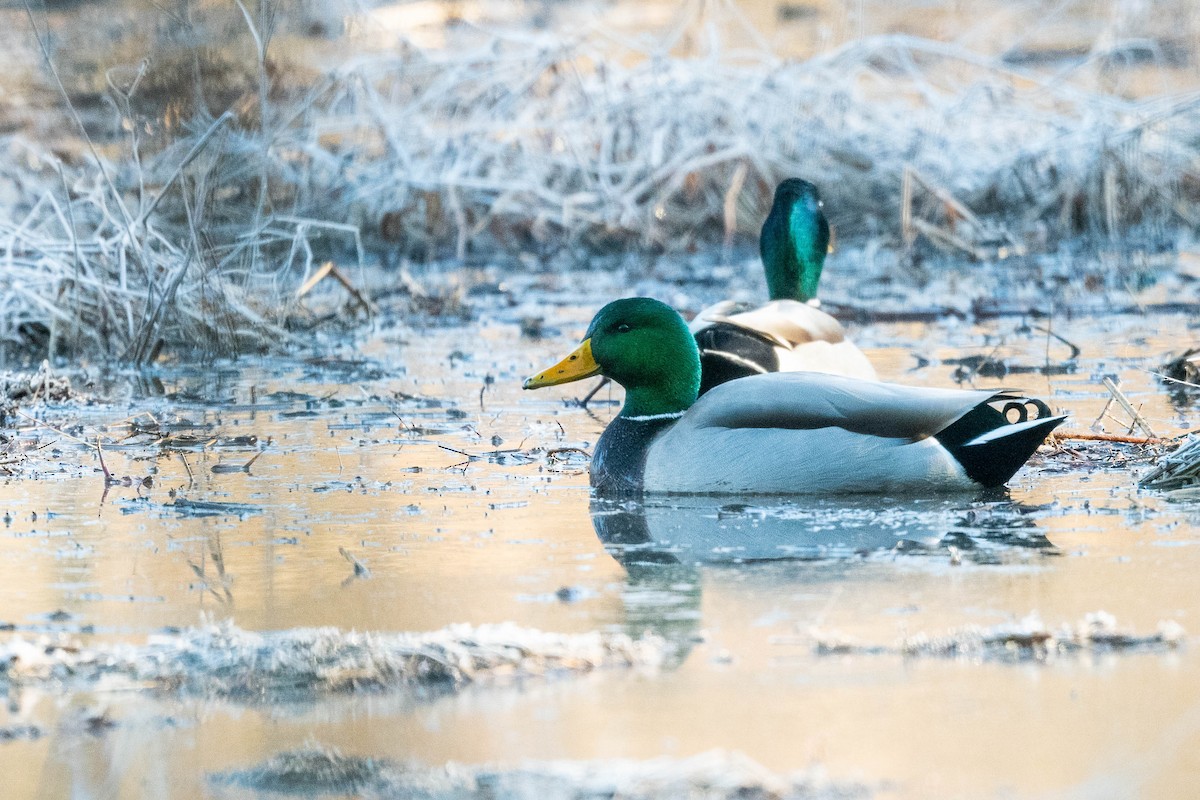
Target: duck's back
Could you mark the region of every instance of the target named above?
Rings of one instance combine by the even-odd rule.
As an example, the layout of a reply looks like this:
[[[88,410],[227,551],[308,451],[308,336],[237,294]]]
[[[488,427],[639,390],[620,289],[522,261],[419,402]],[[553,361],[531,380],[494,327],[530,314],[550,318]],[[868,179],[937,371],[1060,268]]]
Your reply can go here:
[[[761,494],[906,493],[976,488],[1003,483],[1018,469],[1062,417],[1009,420],[988,404],[1012,402],[1006,392],[946,390],[904,386],[809,373],[782,373],[748,377],[725,384],[699,399],[684,417],[658,437],[648,448],[643,475],[644,490],[651,493]],[[959,420],[978,422],[979,430],[960,430]],[[982,468],[995,463],[996,470]]]
[[[701,352],[702,374],[701,394],[727,381],[755,374],[778,372],[808,371],[872,380],[876,379],[875,371],[861,351],[847,338],[841,324],[829,314],[811,305],[792,300],[777,300],[747,311],[738,311],[728,303],[722,303],[700,312],[691,326]]]

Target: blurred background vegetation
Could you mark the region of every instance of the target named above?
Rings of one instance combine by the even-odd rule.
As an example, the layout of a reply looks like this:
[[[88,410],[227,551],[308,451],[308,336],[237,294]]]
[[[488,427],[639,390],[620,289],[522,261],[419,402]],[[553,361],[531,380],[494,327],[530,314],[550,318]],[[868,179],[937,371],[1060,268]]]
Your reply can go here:
[[[999,264],[1030,281],[1049,281],[1039,257],[1090,252],[1080,286],[1101,291],[1155,268],[1187,271],[1200,217],[1200,12],[1187,0],[1068,0],[1052,3],[988,0],[595,2],[431,0],[391,3],[266,0],[104,0],[29,4],[0,8],[0,125],[0,358],[86,357],[146,363],[167,354],[225,354],[291,347],[316,317],[299,294],[330,259],[361,288],[412,287],[412,269],[567,270],[702,256],[695,267],[751,256],[776,181],[797,174],[821,185],[840,246],[889,253],[894,274],[919,286],[941,262]]]

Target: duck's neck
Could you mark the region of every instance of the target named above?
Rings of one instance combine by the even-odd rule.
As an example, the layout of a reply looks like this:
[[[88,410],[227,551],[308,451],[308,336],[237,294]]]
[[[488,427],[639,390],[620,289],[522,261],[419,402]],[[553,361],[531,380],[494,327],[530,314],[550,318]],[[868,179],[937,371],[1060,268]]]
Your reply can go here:
[[[638,420],[679,417],[695,402],[700,382],[682,378],[652,384],[626,388],[625,402],[620,413],[621,417]],[[700,369],[697,362],[697,374]]]
[[[596,446],[591,467],[591,484],[600,493],[618,495],[641,495],[646,458],[654,439],[676,422],[696,400],[700,383],[700,361],[695,342],[681,321],[680,326],[686,335],[685,343],[688,347],[664,348],[655,360],[655,368],[651,371],[646,363],[637,373],[636,379],[618,380],[626,389],[625,402],[620,414],[607,427]]]
[[[764,225],[760,240],[760,249],[766,275],[770,299],[775,300],[789,299],[806,302],[817,297],[818,287],[829,242],[829,227],[824,217],[819,211],[812,213],[800,202],[787,207],[778,203],[772,209]]]
[[[662,418],[681,415],[697,400],[701,379],[701,366],[698,348],[692,335],[681,321],[675,342],[664,342],[662,348],[648,354],[634,374],[612,377],[625,388],[625,402],[619,416],[633,419]]]

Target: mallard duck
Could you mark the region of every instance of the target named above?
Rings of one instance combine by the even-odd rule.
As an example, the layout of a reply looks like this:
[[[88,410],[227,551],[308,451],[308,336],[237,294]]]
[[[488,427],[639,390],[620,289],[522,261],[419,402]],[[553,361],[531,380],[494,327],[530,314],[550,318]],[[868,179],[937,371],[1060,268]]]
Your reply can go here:
[[[773,205],[760,234],[760,251],[771,301],[755,309],[742,309],[734,301],[724,301],[699,312],[690,325],[700,350],[702,369],[701,395],[720,383],[749,375],[775,372],[810,371],[874,380],[877,373],[860,350],[847,337],[839,321],[818,308],[817,290],[829,243],[830,231],[816,185],[796,178],[783,181],[776,189]]]
[[[650,493],[721,494],[906,493],[999,486],[1009,479],[1064,417],[1051,415],[1045,403],[1001,391],[967,391],[912,387],[806,372],[754,375],[720,385],[697,400],[702,371],[699,351],[685,321],[670,307],[649,297],[615,300],[596,313],[581,344],[561,362],[525,381],[524,389],[547,387],[603,374],[625,388],[625,403],[597,442],[591,466],[591,483],[599,493],[620,495]]]

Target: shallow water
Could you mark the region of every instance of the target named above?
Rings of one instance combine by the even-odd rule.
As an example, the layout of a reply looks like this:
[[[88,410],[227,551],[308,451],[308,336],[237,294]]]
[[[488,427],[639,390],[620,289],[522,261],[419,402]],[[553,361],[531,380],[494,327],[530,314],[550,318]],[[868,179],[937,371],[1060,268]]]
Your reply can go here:
[[[821,764],[835,780],[865,781],[887,797],[1181,797],[1200,791],[1200,667],[1193,650],[1060,656],[1045,664],[815,653],[814,629],[886,646],[904,635],[1002,623],[1037,613],[1052,628],[1104,609],[1131,631],[1150,633],[1161,620],[1200,629],[1195,577],[1200,567],[1200,503],[1174,503],[1133,487],[1144,466],[1112,457],[1132,448],[1072,445],[1073,452],[1039,456],[999,497],[684,501],[634,510],[590,503],[584,456],[615,409],[605,398],[589,412],[565,403],[586,385],[522,394],[519,379],[568,351],[597,305],[582,297],[539,298],[509,306],[481,301],[480,322],[425,331],[381,327],[362,344],[319,362],[252,361],[158,374],[165,396],[141,392],[120,406],[33,412],[61,430],[24,429],[47,446],[0,486],[0,620],[16,627],[7,637],[80,630],[84,640],[141,639],[159,630],[226,618],[251,631],[311,626],[400,631],[505,621],[549,631],[654,631],[677,645],[676,657],[658,674],[620,671],[472,687],[458,694],[354,694],[300,704],[270,705],[104,690],[10,689],[0,726],[36,725],[41,737],[0,743],[4,797],[239,796],[205,781],[208,774],[248,766],[313,740],[351,753],[436,764],[690,755],[717,747],[739,751],[779,772]],[[1100,376],[1116,373],[1157,433],[1178,433],[1197,407],[1193,397],[1171,398],[1146,371],[1194,333],[1182,317],[1059,320],[1053,330],[1084,350],[1068,375],[1015,374],[977,385],[1018,385],[1075,414],[1071,427],[1085,430],[1106,404]],[[853,332],[886,379],[955,386],[953,358],[982,352],[1034,367],[1066,358],[1066,347],[1013,319],[978,326],[961,323],[874,325]],[[215,443],[171,449],[128,427],[136,420]],[[547,320],[545,339],[521,338],[519,322],[533,307]],[[133,482],[106,488],[92,441],[100,434],[108,470]],[[264,450],[246,472],[236,468]]]

